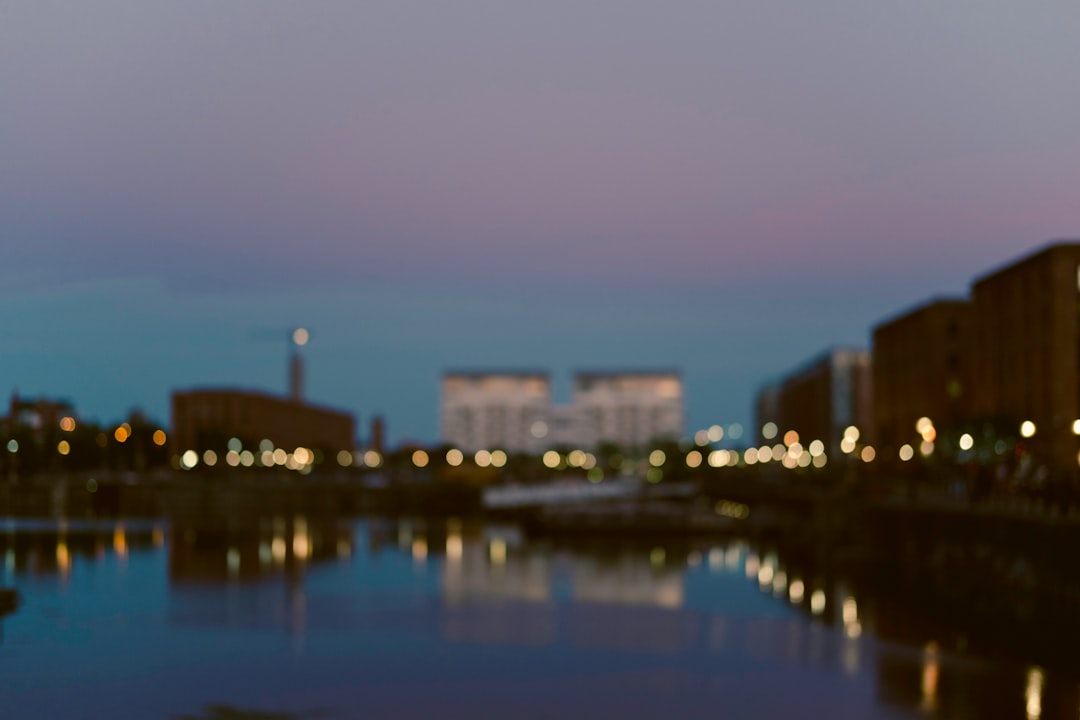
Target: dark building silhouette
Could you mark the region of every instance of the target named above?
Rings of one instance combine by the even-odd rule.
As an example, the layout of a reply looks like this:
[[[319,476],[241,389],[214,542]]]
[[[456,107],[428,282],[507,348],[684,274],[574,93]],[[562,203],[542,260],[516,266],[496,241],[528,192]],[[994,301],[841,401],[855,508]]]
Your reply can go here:
[[[1060,474],[1074,474],[1077,469],[1078,438],[1074,433],[1074,423],[1080,416],[1080,241],[1059,241],[977,279],[973,285],[974,357],[972,378],[976,387],[973,409],[976,416],[995,425],[1000,433],[1017,437],[1022,421],[1034,422],[1035,435],[1022,441],[1022,447],[1038,463]]]
[[[977,389],[971,381],[972,346],[973,342],[972,303],[965,299],[948,298],[932,300],[881,323],[873,329],[873,408],[875,437],[883,460],[895,459],[899,448],[906,443],[918,447],[920,438],[915,429],[919,418],[928,417],[939,431],[955,430],[970,419]]]
[[[385,420],[381,415],[377,415],[372,418],[370,426],[370,436],[368,444],[369,449],[372,449],[380,453],[384,453],[386,440],[385,433]]]
[[[780,439],[788,431],[796,431],[804,445],[813,440],[821,440],[830,454],[839,455],[844,432],[847,427],[854,426],[860,430],[860,443],[872,443],[872,374],[870,353],[866,349],[834,348],[804,364],[777,382],[766,386],[759,392],[757,402],[757,433],[768,422],[776,423]]]
[[[182,453],[189,449],[201,452],[205,450],[224,451],[229,438],[237,437],[247,447],[254,448],[264,439],[269,440],[277,447],[288,448],[302,447],[336,454],[342,450],[352,450],[355,436],[355,420],[351,414],[278,397],[260,392],[229,389],[199,389],[174,392],[172,396],[172,447],[174,453]]]

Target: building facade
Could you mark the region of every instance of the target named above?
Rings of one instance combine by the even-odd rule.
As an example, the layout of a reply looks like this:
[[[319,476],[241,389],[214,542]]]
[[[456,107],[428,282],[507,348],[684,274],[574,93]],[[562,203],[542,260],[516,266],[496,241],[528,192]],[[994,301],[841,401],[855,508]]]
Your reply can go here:
[[[502,449],[509,452],[537,453],[553,448],[595,449],[602,444],[612,444],[628,450],[641,449],[658,440],[678,440],[683,434],[683,387],[680,375],[675,370],[619,372],[579,372],[574,376],[571,404],[556,406],[552,404],[550,379],[547,373],[531,371],[495,372],[447,372],[442,379],[440,421],[442,441],[468,452],[484,449]]]
[[[950,298],[933,300],[878,324],[873,331],[873,401],[874,431],[882,460],[894,460],[901,445],[911,444],[917,447],[920,439],[915,428],[919,418],[929,417],[938,431],[954,434],[971,419],[976,387],[971,381],[972,344],[973,340],[972,303],[965,299]]]
[[[678,371],[670,370],[607,372],[580,372],[575,374],[573,384],[572,406],[579,419],[581,436],[580,447],[594,448],[602,444],[612,444],[628,450],[644,449],[655,441],[678,441],[684,434],[684,396],[682,379]]]
[[[453,371],[444,374],[441,385],[440,433],[444,442],[468,452],[499,449],[509,452],[535,453],[546,447],[551,396],[550,380],[547,373],[534,371],[478,372]]]
[[[275,446],[290,450],[299,447],[335,454],[342,450],[353,450],[355,434],[355,418],[347,413],[279,397],[262,392],[227,389],[197,389],[174,392],[171,399],[172,422],[171,446],[174,454],[190,450],[223,452],[230,438],[238,438],[247,449],[255,449],[263,439],[271,441]]]
[[[839,455],[845,429],[851,425],[859,429],[861,444],[873,443],[872,392],[872,362],[870,352],[862,349],[834,348],[806,363],[776,382],[766,386],[758,393],[757,412],[771,411],[774,416],[757,416],[758,434],[768,422],[776,423],[780,439],[789,431],[795,431],[804,445],[814,440],[821,440],[830,454]]]
[[[974,341],[973,381],[977,389],[973,405],[974,415],[1002,435],[1018,436],[1020,422],[1034,422],[1034,435],[1021,441],[1035,462],[1059,476],[1073,477],[1078,467],[1078,441],[1072,426],[1080,416],[1080,241],[1057,242],[977,279],[972,287]]]

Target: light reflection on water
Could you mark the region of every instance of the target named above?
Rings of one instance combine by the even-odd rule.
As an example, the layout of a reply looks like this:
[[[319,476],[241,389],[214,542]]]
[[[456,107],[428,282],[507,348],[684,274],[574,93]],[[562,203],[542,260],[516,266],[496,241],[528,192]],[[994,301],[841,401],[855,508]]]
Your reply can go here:
[[[88,524],[8,523],[0,541],[4,561],[0,584],[19,588],[24,605],[0,623],[0,704],[23,709],[26,717],[83,717],[88,706],[96,717],[171,717],[216,702],[242,707],[297,711],[323,707],[332,717],[499,716],[750,717],[1078,717],[1077,682],[1053,677],[1040,668],[1016,668],[952,656],[935,642],[909,649],[875,640],[874,602],[838,580],[823,581],[805,568],[789,567],[776,551],[733,541],[713,546],[570,546],[531,542],[515,528],[454,520],[342,522],[285,514],[260,520],[247,528],[135,522]]]

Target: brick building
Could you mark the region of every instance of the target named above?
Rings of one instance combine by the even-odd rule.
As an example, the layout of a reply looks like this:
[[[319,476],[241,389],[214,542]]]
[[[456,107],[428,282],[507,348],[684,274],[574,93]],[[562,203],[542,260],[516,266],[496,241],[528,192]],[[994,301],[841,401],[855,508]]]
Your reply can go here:
[[[1059,241],[977,279],[972,287],[974,342],[972,377],[976,390],[973,396],[973,414],[1005,436],[1017,437],[1020,423],[1031,420],[1036,428],[1034,436],[1022,441],[1034,460],[1059,476],[1076,474],[1078,443],[1073,427],[1080,414],[1080,241]]]
[[[269,440],[277,447],[290,449],[302,447],[334,454],[340,451],[353,449],[355,434],[355,419],[351,414],[260,392],[229,389],[196,389],[174,392],[172,396],[172,448],[174,453],[181,453],[187,450],[223,452],[229,439],[234,437],[241,440],[245,448],[255,448],[264,439]]]
[[[915,425],[919,418],[929,417],[939,432],[954,433],[971,418],[976,389],[970,379],[972,355],[972,303],[965,299],[934,299],[877,325],[873,331],[873,399],[874,432],[882,460],[894,459],[901,445],[918,443]]]

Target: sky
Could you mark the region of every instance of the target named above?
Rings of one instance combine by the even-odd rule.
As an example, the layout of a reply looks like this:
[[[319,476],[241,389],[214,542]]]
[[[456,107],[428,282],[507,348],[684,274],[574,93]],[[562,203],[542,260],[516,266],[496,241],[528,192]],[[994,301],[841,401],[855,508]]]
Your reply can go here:
[[[392,441],[437,439],[438,377],[447,368],[538,368],[550,371],[563,401],[574,369],[678,367],[686,380],[687,429],[751,420],[755,389],[833,345],[867,346],[872,325],[934,295],[964,295],[973,277],[1059,237],[1080,237],[1079,3],[1074,0],[1009,1],[701,0],[392,1],[98,0],[94,3],[2,0],[0,4],[0,390],[70,398],[82,416],[112,422],[136,407],[167,423],[170,391],[199,386],[237,386],[285,392],[288,328],[304,325],[313,337],[305,351],[308,399],[354,412],[364,427],[375,413],[385,416]]]

